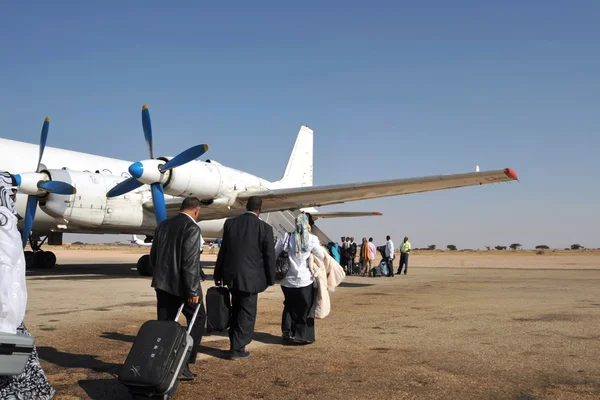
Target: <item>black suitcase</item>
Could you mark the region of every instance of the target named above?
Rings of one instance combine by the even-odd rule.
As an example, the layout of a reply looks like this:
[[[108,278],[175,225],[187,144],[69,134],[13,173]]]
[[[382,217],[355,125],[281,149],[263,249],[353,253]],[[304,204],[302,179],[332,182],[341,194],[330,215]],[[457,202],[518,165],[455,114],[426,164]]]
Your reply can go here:
[[[228,288],[221,286],[213,286],[208,289],[206,296],[207,318],[207,323],[206,330],[208,333],[218,331],[223,331],[229,327],[231,305],[230,294]]]
[[[182,370],[189,357],[193,344],[193,340],[190,333],[200,307],[197,307],[187,330],[177,322],[182,311],[184,304],[182,304],[174,321],[161,321],[153,320],[145,322],[140,328],[124,364],[119,373],[118,381],[128,388],[129,392],[134,399],[149,398],[170,399],[176,390]]]

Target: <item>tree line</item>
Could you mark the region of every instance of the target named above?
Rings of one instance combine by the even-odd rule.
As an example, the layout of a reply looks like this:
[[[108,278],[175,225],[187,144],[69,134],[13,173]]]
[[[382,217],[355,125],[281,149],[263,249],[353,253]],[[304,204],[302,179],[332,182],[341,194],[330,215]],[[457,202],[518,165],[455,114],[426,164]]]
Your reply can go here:
[[[509,248],[513,250],[518,250],[522,249],[522,245],[519,243],[514,243],[509,246],[498,245],[493,248],[498,251],[506,250]],[[565,248],[565,250],[576,250],[585,249],[585,247],[579,244],[572,244],[569,248]],[[418,248],[414,250],[436,250],[437,246],[433,244],[425,248]],[[446,250],[454,251],[458,250],[457,246],[453,244],[446,245]],[[537,250],[548,250],[551,248],[546,245],[538,245],[534,247]],[[490,251],[492,248],[491,246],[486,246],[486,250]]]

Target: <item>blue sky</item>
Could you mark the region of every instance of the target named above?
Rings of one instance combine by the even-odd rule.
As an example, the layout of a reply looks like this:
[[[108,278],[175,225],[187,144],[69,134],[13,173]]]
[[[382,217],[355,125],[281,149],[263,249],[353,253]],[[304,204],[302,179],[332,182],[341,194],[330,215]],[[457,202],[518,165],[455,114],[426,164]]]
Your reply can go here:
[[[328,210],[378,210],[385,217],[324,221],[320,225],[332,238],[372,236],[381,243],[388,232],[397,240],[408,234],[414,247],[454,244],[463,249],[518,242],[529,248],[541,243],[562,248],[576,242],[588,247],[600,247],[597,233],[600,159],[600,51],[600,2],[536,1],[491,2],[467,1],[375,2],[229,2],[225,5],[186,1],[173,4],[158,1],[40,2],[35,6],[12,2],[4,4],[0,18],[1,49],[0,136],[37,143],[44,116],[52,116],[49,145],[131,160],[148,158],[141,129],[140,108],[145,102],[150,106],[157,154],[173,155],[194,144],[209,143],[207,157],[274,181],[281,176],[301,123],[315,130],[314,185],[442,174],[510,167],[518,172],[521,182],[467,188],[343,204]],[[92,240],[113,241],[112,236]]]

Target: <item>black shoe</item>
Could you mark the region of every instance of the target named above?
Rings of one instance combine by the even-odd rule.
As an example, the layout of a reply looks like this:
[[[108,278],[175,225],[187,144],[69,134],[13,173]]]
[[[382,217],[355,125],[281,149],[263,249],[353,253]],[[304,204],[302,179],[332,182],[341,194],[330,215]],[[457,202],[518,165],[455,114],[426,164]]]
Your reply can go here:
[[[293,339],[293,337],[288,334],[290,333],[286,333],[282,335],[282,337],[283,341],[287,343],[287,342],[291,342]]]
[[[307,340],[298,339],[294,338],[293,341],[294,344],[297,345],[306,345],[314,343],[315,342],[305,341]]]
[[[183,370],[181,375],[180,380],[185,381],[189,381],[194,380],[197,376],[197,374],[193,373],[189,368],[189,364],[186,364]]]
[[[240,352],[234,351],[230,351],[228,358],[231,360],[237,360],[249,357],[250,353],[247,351],[245,350]]]

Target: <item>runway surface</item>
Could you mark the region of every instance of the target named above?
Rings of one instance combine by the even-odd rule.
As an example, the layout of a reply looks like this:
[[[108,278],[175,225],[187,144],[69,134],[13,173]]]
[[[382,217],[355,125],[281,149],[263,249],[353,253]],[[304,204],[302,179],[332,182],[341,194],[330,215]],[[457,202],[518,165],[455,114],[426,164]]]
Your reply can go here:
[[[277,285],[260,295],[255,339],[248,348],[252,355],[247,360],[231,361],[222,358],[229,345],[225,334],[205,336],[199,360],[191,369],[200,375],[195,382],[181,382],[175,399],[507,399],[600,399],[600,252],[583,255],[445,254],[411,255],[409,274],[388,278],[348,277],[332,296],[332,313],[328,318],[316,321],[317,340],[313,345],[298,347],[283,346],[279,338],[283,295]],[[115,378],[143,321],[156,318],[154,293],[148,277],[138,277],[134,262],[148,249],[125,249],[109,251],[55,250],[60,264],[52,271],[28,272],[29,301],[26,323],[35,338],[43,366],[60,399],[129,399],[128,393]],[[203,283],[204,293],[211,283],[214,254],[202,257],[209,279]]]

